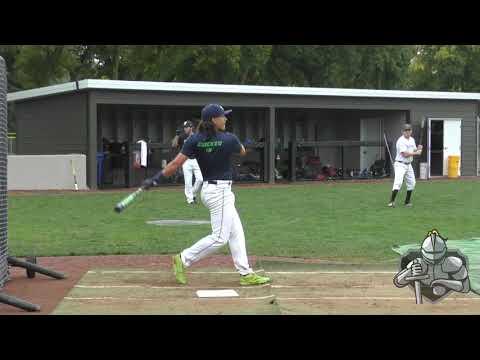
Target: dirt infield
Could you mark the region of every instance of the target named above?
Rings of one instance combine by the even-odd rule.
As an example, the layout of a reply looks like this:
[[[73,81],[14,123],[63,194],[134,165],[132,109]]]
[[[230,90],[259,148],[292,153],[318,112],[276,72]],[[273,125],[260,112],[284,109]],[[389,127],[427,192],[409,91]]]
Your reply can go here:
[[[410,288],[397,289],[391,281],[398,265],[364,265],[346,264],[315,260],[275,258],[249,258],[254,269],[273,278],[273,284],[247,288],[238,286],[238,275],[234,270],[231,257],[218,255],[208,258],[189,269],[187,286],[177,285],[170,271],[170,256],[109,256],[87,257],[50,257],[37,259],[41,265],[66,273],[69,277],[65,280],[53,280],[38,274],[35,279],[27,279],[23,269],[12,268],[12,281],[7,284],[4,290],[9,294],[36,303],[42,307],[42,311],[34,314],[269,314],[274,315],[287,314],[480,314],[480,297],[474,294],[452,294],[440,302],[432,304],[425,300],[423,305],[416,305],[413,292]],[[196,291],[208,289],[235,289],[239,297],[215,299],[201,299],[196,296]],[[0,305],[0,314],[32,314],[10,306]]]
[[[39,274],[33,279],[27,278],[25,270],[20,268],[11,268],[11,281],[7,282],[3,291],[9,295],[14,296],[41,306],[41,312],[29,313],[17,308],[0,303],[0,315],[13,314],[17,315],[28,314],[43,315],[50,314],[60,302],[88,271],[95,268],[106,268],[119,267],[131,269],[138,268],[170,270],[170,256],[159,255],[155,256],[139,256],[128,255],[124,256],[83,256],[61,257],[42,257],[36,259],[39,265],[64,273],[69,277],[64,280],[55,280]],[[210,257],[194,265],[192,269],[211,267],[222,267],[229,266],[233,269],[231,257],[219,255]],[[255,257],[250,257],[250,262],[255,264]]]

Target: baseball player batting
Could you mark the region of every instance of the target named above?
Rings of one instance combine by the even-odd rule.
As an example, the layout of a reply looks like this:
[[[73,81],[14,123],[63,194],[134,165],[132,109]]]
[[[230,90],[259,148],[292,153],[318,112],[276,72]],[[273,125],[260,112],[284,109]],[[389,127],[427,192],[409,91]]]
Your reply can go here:
[[[405,179],[406,183],[407,193],[405,201],[405,206],[409,207],[412,206],[411,201],[411,196],[416,184],[415,175],[411,164],[413,160],[413,156],[417,156],[421,155],[423,146],[421,144],[417,147],[414,139],[412,136],[412,126],[406,123],[403,127],[403,134],[398,139],[396,143],[396,156],[394,166],[395,177],[390,201],[387,205],[392,208],[395,207],[395,199]]]
[[[204,237],[192,246],[173,256],[173,269],[177,282],[181,284],[187,284],[186,269],[196,262],[213,253],[228,243],[230,248],[234,264],[240,276],[240,285],[244,286],[265,284],[271,282],[270,278],[261,276],[253,272],[249,264],[246,249],[243,227],[235,206],[235,196],[231,190],[232,184],[232,170],[231,157],[235,153],[245,156],[247,152],[236,136],[225,131],[226,117],[232,110],[225,111],[223,107],[217,104],[209,104],[202,109],[202,121],[199,126],[199,132],[192,135],[186,140],[180,153],[161,171],[151,178],[145,180],[137,192],[141,192],[157,185],[161,178],[171,176],[190,158],[196,158],[200,167],[204,180],[201,192],[201,199],[203,203],[210,211],[212,233]],[[122,209],[134,199],[130,199],[119,205]],[[133,192],[130,196],[136,197]]]

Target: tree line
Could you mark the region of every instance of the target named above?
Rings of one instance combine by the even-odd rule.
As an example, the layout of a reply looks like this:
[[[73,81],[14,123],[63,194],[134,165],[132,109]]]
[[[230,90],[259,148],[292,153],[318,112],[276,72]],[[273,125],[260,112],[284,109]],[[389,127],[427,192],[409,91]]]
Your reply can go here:
[[[121,80],[194,82],[257,85],[326,87],[349,88],[480,92],[480,46],[476,45],[319,45],[117,45],[0,45],[0,54],[6,61],[8,69],[8,91],[11,92],[89,78]]]

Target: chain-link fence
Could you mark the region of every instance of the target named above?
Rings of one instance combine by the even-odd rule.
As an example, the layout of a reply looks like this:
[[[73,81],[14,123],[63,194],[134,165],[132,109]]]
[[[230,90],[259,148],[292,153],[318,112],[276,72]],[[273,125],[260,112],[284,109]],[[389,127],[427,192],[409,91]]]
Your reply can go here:
[[[8,264],[7,259],[8,247],[7,240],[8,228],[7,223],[8,219],[7,212],[8,207],[7,200],[7,156],[8,152],[7,119],[7,89],[6,68],[4,59],[0,56],[0,290],[4,285],[8,277]]]

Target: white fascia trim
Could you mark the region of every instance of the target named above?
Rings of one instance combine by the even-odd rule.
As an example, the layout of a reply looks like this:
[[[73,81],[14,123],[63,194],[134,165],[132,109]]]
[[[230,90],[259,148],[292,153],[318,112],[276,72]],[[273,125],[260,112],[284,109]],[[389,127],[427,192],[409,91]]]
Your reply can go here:
[[[428,99],[463,100],[480,100],[480,93],[440,92],[418,91],[383,90],[355,89],[321,88],[241,85],[208,84],[190,83],[164,82],[130,81],[106,80],[95,80],[90,79],[78,81],[78,90],[91,89],[141,91],[183,92],[206,93],[244,94],[263,95],[308,96],[356,97],[387,98]],[[50,86],[7,94],[7,102],[73,91],[77,90],[77,82],[71,82],[65,84]]]
[[[68,83],[44,87],[28,90],[15,92],[7,94],[7,102],[15,101],[19,100],[32,98],[36,97],[49,95],[62,93],[74,91],[76,88],[76,82],[70,82]]]
[[[102,80],[85,80],[79,82],[81,88],[89,88],[119,90],[169,91],[182,92],[225,93],[250,94],[283,95],[322,96],[363,97],[392,98],[408,98],[472,100],[480,100],[480,93],[442,92],[418,91],[384,90],[356,89],[324,88],[294,87],[270,86],[236,85],[190,83],[165,82],[127,81]]]

